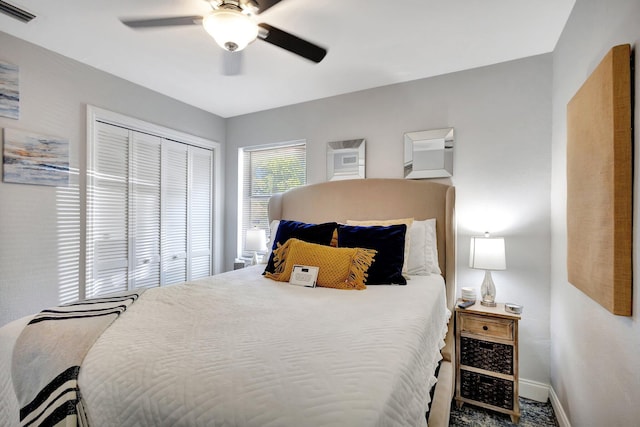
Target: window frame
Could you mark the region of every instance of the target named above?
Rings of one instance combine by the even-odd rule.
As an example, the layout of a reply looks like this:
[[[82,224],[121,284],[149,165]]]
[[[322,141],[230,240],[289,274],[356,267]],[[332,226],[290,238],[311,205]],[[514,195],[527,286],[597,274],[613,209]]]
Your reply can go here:
[[[253,152],[280,149],[289,149],[301,146],[304,150],[304,182],[300,185],[305,185],[308,183],[307,152],[308,154],[306,140],[301,139],[291,141],[273,144],[268,144],[240,147],[238,150],[238,199],[236,258],[247,260],[252,257],[252,253],[244,250],[245,243],[244,238],[246,230],[249,228],[250,224],[245,225],[245,201],[248,199],[260,199],[268,201],[272,194],[257,195],[251,196],[252,190],[250,183],[249,187],[248,196],[245,192],[245,179],[252,173],[246,170],[247,161],[246,156]],[[267,236],[267,246],[270,246],[271,240],[268,217],[265,222],[265,229]],[[296,188],[294,186],[288,188]]]

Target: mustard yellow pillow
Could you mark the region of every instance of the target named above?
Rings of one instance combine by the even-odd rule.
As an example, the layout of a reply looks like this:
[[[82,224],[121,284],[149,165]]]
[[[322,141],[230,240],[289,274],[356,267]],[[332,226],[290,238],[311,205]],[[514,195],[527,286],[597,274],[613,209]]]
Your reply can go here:
[[[347,220],[346,224],[356,226],[384,226],[404,224],[406,225],[407,229],[405,237],[404,260],[403,264],[402,273],[404,274],[408,274],[408,265],[410,245],[410,237],[409,230],[410,230],[414,220],[414,218],[400,218],[402,219],[380,220]]]
[[[294,265],[318,266],[317,286],[340,289],[354,289],[361,290],[366,288],[367,271],[373,262],[377,251],[371,249],[353,248],[339,248],[306,242],[291,237],[285,244],[281,245],[273,251],[274,257],[275,273],[266,272],[265,276],[278,281],[289,281]]]

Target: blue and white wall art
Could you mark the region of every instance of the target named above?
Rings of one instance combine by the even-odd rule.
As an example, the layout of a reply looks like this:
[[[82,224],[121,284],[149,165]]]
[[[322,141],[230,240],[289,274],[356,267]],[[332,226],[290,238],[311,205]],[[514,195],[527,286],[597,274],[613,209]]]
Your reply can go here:
[[[19,119],[19,67],[15,65],[0,61],[0,116],[16,119]]]
[[[3,181],[9,183],[33,184],[51,186],[68,186],[69,176],[69,140],[61,138],[48,136],[17,130],[4,128],[3,174]]]

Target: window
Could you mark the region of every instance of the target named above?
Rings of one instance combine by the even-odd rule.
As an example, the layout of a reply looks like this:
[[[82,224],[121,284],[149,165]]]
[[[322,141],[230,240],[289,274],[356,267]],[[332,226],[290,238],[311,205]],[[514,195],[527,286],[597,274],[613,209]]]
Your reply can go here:
[[[150,129],[133,120],[130,127],[118,120],[114,123],[96,118],[91,125],[87,184],[87,214],[86,297],[144,287],[152,287],[209,276],[216,271],[214,234],[215,214],[214,197],[216,144],[209,141],[188,138],[175,140],[175,134],[163,134],[166,130],[159,128]]]
[[[303,141],[284,145],[240,149],[241,165],[240,178],[242,187],[239,245],[239,254],[244,257],[249,257],[251,254],[244,250],[246,230],[252,227],[256,227],[266,230],[269,239],[268,206],[268,200],[272,194],[283,192],[295,187],[306,184],[306,145]]]

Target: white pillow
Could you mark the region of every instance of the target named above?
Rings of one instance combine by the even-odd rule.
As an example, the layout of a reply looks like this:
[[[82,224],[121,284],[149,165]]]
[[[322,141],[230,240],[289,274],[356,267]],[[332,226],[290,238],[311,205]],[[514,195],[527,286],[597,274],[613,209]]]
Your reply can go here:
[[[436,219],[429,219],[427,220],[414,220],[409,231],[410,237],[410,244],[408,266],[407,272],[411,275],[419,275],[442,274],[439,267],[438,256],[436,230]]]
[[[261,263],[262,264],[267,264],[272,252],[272,247],[276,236],[277,230],[279,226],[280,221],[278,220],[273,220],[270,224],[270,236],[268,241],[267,242],[267,248],[268,248],[267,252],[263,257]]]
[[[414,220],[413,224],[409,230],[410,242],[408,265],[407,273],[411,275],[429,275],[430,271],[427,270],[426,255],[426,221],[418,221]]]

